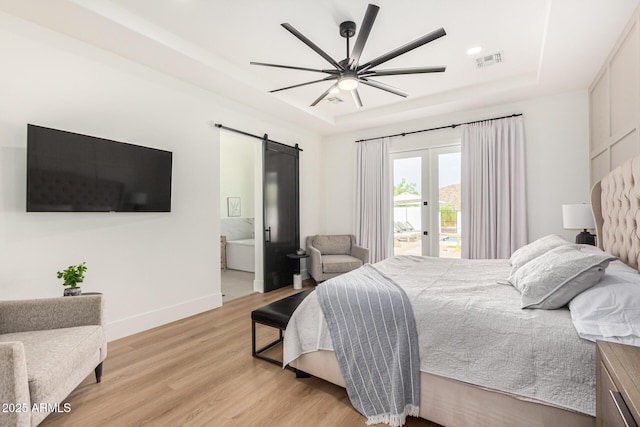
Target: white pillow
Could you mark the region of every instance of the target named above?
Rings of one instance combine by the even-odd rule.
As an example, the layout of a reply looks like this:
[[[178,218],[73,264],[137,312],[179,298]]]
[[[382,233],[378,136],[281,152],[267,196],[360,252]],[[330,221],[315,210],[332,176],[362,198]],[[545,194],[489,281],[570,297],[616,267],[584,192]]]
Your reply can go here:
[[[513,253],[510,258],[510,263],[512,266],[512,274],[518,269],[527,263],[536,258],[559,246],[572,245],[572,244],[561,237],[557,235],[548,235],[536,240],[535,241],[520,248]]]
[[[555,248],[548,252],[530,261],[510,275],[509,282],[521,292],[522,308],[556,309],[564,306],[574,297],[597,283],[602,277],[610,261],[617,259],[607,254],[589,254],[581,252],[575,245],[564,245]]]
[[[598,284],[575,297],[569,304],[573,323],[580,337],[587,340],[594,341],[598,339],[640,346],[640,274],[630,266],[615,264],[610,265],[602,279]]]

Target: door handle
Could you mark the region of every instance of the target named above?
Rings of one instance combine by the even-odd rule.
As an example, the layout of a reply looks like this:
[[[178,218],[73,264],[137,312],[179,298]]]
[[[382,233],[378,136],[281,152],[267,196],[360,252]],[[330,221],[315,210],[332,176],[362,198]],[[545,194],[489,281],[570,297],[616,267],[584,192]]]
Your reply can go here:
[[[267,236],[265,238],[265,243],[270,243],[271,239],[271,227],[269,227],[265,229],[265,231],[267,234]]]

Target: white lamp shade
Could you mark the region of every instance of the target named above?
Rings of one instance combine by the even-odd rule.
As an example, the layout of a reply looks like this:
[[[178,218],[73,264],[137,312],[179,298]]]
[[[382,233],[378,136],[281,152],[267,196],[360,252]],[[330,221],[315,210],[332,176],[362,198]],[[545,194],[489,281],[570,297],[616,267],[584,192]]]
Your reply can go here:
[[[590,204],[573,204],[569,205],[562,205],[563,217],[563,225],[564,229],[594,229],[595,225]]]

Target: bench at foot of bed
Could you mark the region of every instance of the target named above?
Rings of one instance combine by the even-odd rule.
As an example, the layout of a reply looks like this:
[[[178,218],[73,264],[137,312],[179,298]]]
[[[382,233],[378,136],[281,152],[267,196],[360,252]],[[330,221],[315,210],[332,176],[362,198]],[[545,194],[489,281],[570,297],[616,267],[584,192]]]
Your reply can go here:
[[[298,306],[314,289],[309,289],[274,302],[252,311],[251,315],[252,323],[252,356],[281,366],[283,362],[261,354],[283,341],[283,333],[293,313]],[[256,349],[256,323],[261,324],[275,328],[279,330],[279,338],[260,349]],[[296,378],[302,378],[297,371]]]

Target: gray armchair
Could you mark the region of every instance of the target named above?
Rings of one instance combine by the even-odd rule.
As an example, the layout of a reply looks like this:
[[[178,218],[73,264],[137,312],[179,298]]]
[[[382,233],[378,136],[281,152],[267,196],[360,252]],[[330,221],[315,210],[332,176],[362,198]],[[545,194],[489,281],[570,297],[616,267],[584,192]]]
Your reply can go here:
[[[106,356],[106,341],[103,325],[103,295],[88,295],[82,296],[24,300],[0,301],[0,402],[18,405],[19,409],[27,408],[27,411],[0,411],[0,426],[36,426],[53,410],[52,406],[63,401],[91,372],[95,371],[96,381],[100,382],[102,371],[102,362]],[[37,410],[32,411],[35,404]]]
[[[355,236],[351,235],[316,235],[307,237],[307,252],[310,256],[309,260],[310,262],[309,271],[311,276],[318,282],[323,281],[358,268],[364,264],[369,262],[369,249],[355,245]]]

